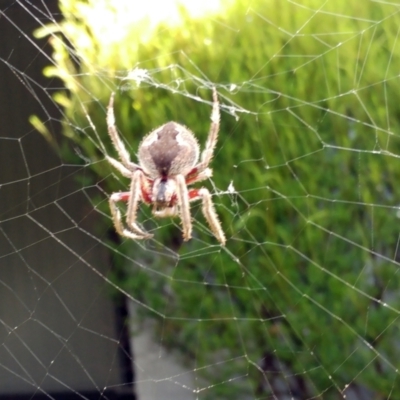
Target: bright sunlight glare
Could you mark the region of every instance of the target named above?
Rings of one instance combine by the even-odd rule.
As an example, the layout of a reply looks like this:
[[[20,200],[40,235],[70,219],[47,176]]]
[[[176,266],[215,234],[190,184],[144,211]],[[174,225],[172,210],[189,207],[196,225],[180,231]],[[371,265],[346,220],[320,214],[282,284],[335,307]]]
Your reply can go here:
[[[140,35],[140,41],[145,42],[151,38],[153,30],[161,23],[170,25],[178,25],[182,23],[181,18],[181,9],[192,18],[200,18],[211,14],[215,14],[219,12],[222,6],[223,0],[204,0],[200,1],[186,0],[156,0],[136,1],[133,13],[132,0],[120,0],[116,1],[108,0],[93,0],[80,6],[84,7],[88,25],[92,27],[93,31],[97,37],[102,39],[102,43],[110,44],[123,40],[126,36],[127,32],[132,32],[133,27]],[[63,0],[65,4],[69,0]]]

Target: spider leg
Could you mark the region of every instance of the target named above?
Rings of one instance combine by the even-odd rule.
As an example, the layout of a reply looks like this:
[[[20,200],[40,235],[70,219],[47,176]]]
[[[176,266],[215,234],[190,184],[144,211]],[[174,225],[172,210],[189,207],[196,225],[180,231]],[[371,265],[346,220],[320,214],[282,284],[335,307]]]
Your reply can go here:
[[[115,168],[124,176],[128,178],[131,178],[132,176],[132,171],[128,170],[122,163],[111,157],[107,156],[106,157],[107,161]]]
[[[202,171],[203,172],[198,173],[197,169],[194,169],[187,174],[185,180],[186,178],[186,185],[190,185],[196,182],[197,182],[208,179],[212,176],[212,169],[208,168],[207,168]]]
[[[206,169],[210,162],[217,142],[218,134],[220,123],[220,117],[219,104],[217,92],[215,87],[213,87],[213,106],[211,116],[211,124],[208,136],[205,147],[201,155],[201,161],[194,168],[201,173],[205,169]]]
[[[225,246],[226,239],[216,212],[213,204],[210,192],[205,187],[200,189],[191,189],[189,192],[189,197],[190,201],[193,201],[201,199],[202,201],[202,211],[214,235],[221,244]]]
[[[133,172],[130,192],[130,196],[128,201],[127,216],[127,223],[128,227],[132,229],[135,232],[141,235],[145,238],[149,238],[154,236],[143,231],[137,226],[136,222],[136,218],[139,202],[141,198],[142,182],[143,172],[140,170]]]
[[[122,220],[122,216],[120,211],[116,204],[118,202],[122,200],[121,197],[124,196],[128,197],[130,192],[122,192],[120,193],[115,193],[110,197],[109,202],[110,209],[115,229],[120,236],[129,238],[134,240],[143,239],[143,235],[137,234],[125,228]]]
[[[115,93],[111,93],[109,104],[107,110],[107,120],[108,132],[115,148],[116,149],[124,167],[132,172],[139,168],[138,165],[130,161],[130,156],[123,142],[119,136],[115,124],[115,118],[113,108],[114,101],[114,97]]]
[[[116,231],[122,236],[134,239],[143,239],[150,238],[154,235],[145,232],[138,227],[136,223],[136,215],[139,202],[141,198],[141,184],[143,172],[140,170],[133,172],[130,192],[115,193],[110,196],[109,203],[112,216]],[[127,216],[127,223],[128,229],[123,225],[121,213],[116,203],[120,201],[128,201]]]
[[[189,195],[184,176],[179,174],[175,176],[176,186],[177,200],[183,227],[183,237],[184,241],[188,241],[191,237],[192,227],[190,211],[189,199]]]

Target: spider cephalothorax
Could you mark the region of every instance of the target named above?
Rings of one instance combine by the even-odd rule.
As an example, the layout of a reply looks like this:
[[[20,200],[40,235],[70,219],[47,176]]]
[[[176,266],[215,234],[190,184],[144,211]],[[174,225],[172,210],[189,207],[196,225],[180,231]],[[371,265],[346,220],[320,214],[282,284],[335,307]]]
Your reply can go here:
[[[113,193],[110,197],[110,207],[115,227],[120,235],[133,239],[145,239],[153,236],[143,231],[136,223],[136,217],[138,206],[140,201],[153,206],[153,214],[158,217],[164,217],[180,215],[183,227],[183,237],[186,242],[191,238],[192,226],[189,202],[202,199],[202,209],[205,217],[213,233],[220,243],[224,245],[226,240],[213,205],[210,192],[205,188],[195,189],[188,189],[187,186],[199,181],[207,179],[212,175],[212,170],[208,166],[211,160],[218,136],[220,116],[218,99],[216,89],[213,87],[213,107],[211,117],[211,126],[205,148],[199,161],[200,151],[198,143],[193,133],[187,128],[175,122],[169,122],[154,130],[144,137],[138,148],[138,164],[131,162],[130,156],[117,132],[113,110],[114,94],[111,95],[107,115],[108,132],[121,161],[107,156],[108,161],[125,176],[131,179],[129,192],[123,192]],[[120,211],[117,206],[118,201],[127,201],[127,207],[126,228],[124,225]]]

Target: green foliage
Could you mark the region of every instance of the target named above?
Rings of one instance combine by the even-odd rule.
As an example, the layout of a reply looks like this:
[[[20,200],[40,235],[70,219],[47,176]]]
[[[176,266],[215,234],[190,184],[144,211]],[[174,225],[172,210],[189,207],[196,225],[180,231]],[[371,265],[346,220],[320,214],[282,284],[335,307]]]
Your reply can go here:
[[[79,162],[70,141],[78,145],[96,176],[107,193],[125,188],[128,183],[124,178],[114,179],[103,153],[115,154],[107,134],[104,111],[111,91],[118,89],[115,107],[117,124],[133,154],[144,133],[169,120],[178,120],[194,130],[203,144],[209,127],[210,104],[202,104],[181,93],[211,101],[210,82],[217,83],[223,110],[219,143],[213,163],[215,188],[227,188],[231,180],[237,192],[213,197],[228,238],[227,251],[208,247],[216,241],[209,234],[198,207],[193,206],[196,240],[179,247],[180,232],[177,221],[153,221],[149,209],[142,209],[141,218],[147,229],[154,227],[160,246],[145,250],[142,244],[127,241],[120,245],[118,263],[126,275],[118,284],[147,306],[141,310],[159,319],[163,344],[180,348],[190,364],[211,387],[201,393],[202,398],[242,398],[246,395],[263,398],[280,382],[289,387],[303,386],[302,399],[323,394],[324,399],[334,399],[349,384],[366,388],[382,399],[400,393],[398,331],[400,273],[394,259],[398,237],[398,216],[395,209],[400,195],[398,187],[400,160],[392,155],[400,154],[398,106],[398,67],[400,63],[398,24],[394,6],[373,2],[326,1],[308,0],[300,4],[279,0],[242,1],[226,2],[220,15],[195,19],[184,12],[180,25],[161,24],[151,30],[142,23],[118,26],[116,11],[110,5],[107,18],[89,19],[92,1],[61,1],[65,21],[58,25],[41,29],[39,36],[60,30],[73,46],[73,51],[57,36],[51,37],[56,64],[45,72],[61,78],[69,91],[57,93],[54,98],[65,108],[64,133],[66,140],[59,149],[65,160]],[[229,114],[228,104],[234,104],[238,121]],[[239,375],[243,378],[224,384],[219,384]],[[108,213],[105,199],[98,207]],[[96,131],[87,123],[89,114]],[[165,244],[176,250],[166,253]],[[112,37],[114,27],[120,33]]]

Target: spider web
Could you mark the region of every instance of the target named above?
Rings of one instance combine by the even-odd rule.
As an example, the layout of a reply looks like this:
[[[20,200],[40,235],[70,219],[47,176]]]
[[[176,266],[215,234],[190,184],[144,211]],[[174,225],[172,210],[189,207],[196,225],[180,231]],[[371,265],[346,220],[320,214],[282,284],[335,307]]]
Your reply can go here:
[[[0,355],[0,397],[64,398],[211,399],[338,399],[400,399],[399,364],[399,190],[400,161],[399,134],[399,4],[394,2],[348,2],[311,1],[245,2],[229,23],[218,12],[218,1],[205,21],[219,32],[222,47],[209,36],[193,35],[190,40],[219,54],[219,65],[204,62],[192,47],[158,53],[158,68],[139,44],[137,63],[118,70],[100,64],[105,50],[112,51],[135,20],[138,30],[158,20],[138,20],[131,4],[123,2],[119,13],[134,16],[123,23],[106,18],[115,36],[99,31],[98,63],[84,58],[74,47],[73,38],[61,41],[54,30],[67,31],[55,2],[0,1],[1,41],[0,228]],[[183,243],[179,219],[154,219],[149,208],[141,205],[138,218],[143,228],[155,235],[151,240],[133,242],[116,236],[107,204],[110,193],[127,190],[128,181],[106,163],[105,154],[116,155],[105,129],[106,106],[111,92],[116,91],[117,126],[135,162],[137,145],[145,133],[171,119],[191,127],[203,147],[210,120],[212,86],[218,89],[221,112],[221,129],[212,165],[214,176],[204,184],[210,191],[228,241],[225,247],[219,245],[205,222],[199,204],[192,204],[193,240]],[[177,35],[174,26],[165,23],[157,36]],[[51,23],[54,31],[35,39],[33,32]],[[86,16],[88,21],[104,18],[91,11]],[[91,50],[86,36],[80,36],[82,47]],[[162,9],[173,21],[181,14]],[[54,47],[65,59],[51,57]],[[79,96],[65,95],[64,87],[74,94],[79,89]],[[257,59],[249,51],[259,47]],[[252,24],[260,28],[256,36]]]

